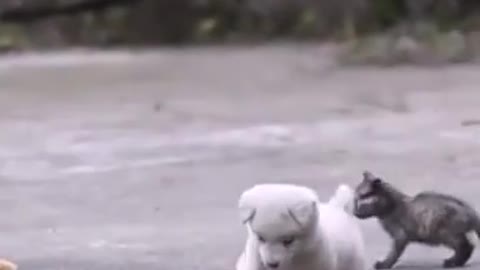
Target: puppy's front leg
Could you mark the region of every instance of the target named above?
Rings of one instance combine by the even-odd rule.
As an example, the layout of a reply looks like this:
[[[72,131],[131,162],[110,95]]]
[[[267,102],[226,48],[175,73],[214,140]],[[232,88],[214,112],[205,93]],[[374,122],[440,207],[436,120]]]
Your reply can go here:
[[[392,247],[386,258],[382,261],[379,261],[375,263],[375,269],[390,269],[397,261],[404,251],[408,243],[408,240],[404,237],[400,238],[394,239]]]

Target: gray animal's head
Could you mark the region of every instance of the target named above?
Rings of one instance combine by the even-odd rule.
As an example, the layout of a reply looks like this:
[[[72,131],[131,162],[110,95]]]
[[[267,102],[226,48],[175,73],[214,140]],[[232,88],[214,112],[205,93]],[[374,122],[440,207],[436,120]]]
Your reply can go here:
[[[252,237],[260,259],[265,269],[290,269],[298,255],[304,251],[316,225],[317,217],[317,200],[305,189],[284,185],[259,185],[243,193],[239,202],[240,215],[243,223],[247,225],[249,231],[250,237]]]
[[[385,182],[380,178],[368,171],[364,171],[362,180],[355,189],[355,201],[354,214],[357,218],[364,219],[375,217],[381,217],[391,212],[395,202],[389,193]]]

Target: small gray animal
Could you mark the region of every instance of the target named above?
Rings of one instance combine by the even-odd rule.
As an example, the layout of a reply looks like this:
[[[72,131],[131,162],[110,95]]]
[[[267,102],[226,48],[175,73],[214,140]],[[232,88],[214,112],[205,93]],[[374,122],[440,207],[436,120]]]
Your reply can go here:
[[[470,258],[474,249],[473,237],[476,233],[480,238],[480,218],[476,211],[469,205],[463,201],[451,196],[434,192],[422,192],[412,197],[401,192],[385,181],[365,170],[362,181],[355,189],[355,195],[354,212],[355,216],[361,219],[376,217],[382,226],[393,240],[392,248],[384,260],[375,263],[375,269],[387,269],[392,268],[402,254],[409,243],[415,242],[433,246],[442,245],[453,249],[454,254],[443,262],[443,268],[450,268],[463,266]]]

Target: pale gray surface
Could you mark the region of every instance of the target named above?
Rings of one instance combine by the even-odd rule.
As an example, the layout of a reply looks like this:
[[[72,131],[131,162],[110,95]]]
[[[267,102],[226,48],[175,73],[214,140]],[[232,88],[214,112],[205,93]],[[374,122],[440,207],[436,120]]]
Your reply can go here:
[[[328,56],[329,48],[286,46],[277,47],[173,50],[130,55],[125,53],[95,54],[72,53],[38,57],[34,56],[10,57],[0,60],[0,209],[4,214],[0,222],[0,256],[18,261],[21,269],[49,270],[106,269],[216,270],[231,269],[243,246],[244,234],[236,213],[237,199],[242,190],[258,182],[292,182],[314,186],[325,200],[340,182],[357,183],[364,169],[371,169],[410,193],[430,188],[458,195],[480,208],[480,126],[461,126],[462,121],[480,117],[480,67],[460,66],[431,70],[410,68],[380,69],[340,69],[331,64]],[[440,248],[410,247],[398,267],[410,266],[414,269],[437,269],[449,252]],[[389,246],[386,236],[374,222],[363,222],[371,260],[384,256]],[[471,262],[476,269],[479,251]]]

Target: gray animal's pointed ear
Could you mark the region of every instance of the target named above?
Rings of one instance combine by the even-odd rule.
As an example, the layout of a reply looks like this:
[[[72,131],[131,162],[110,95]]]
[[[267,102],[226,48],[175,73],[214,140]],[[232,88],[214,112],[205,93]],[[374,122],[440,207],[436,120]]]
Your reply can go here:
[[[381,184],[382,181],[383,180],[369,171],[364,171],[363,174],[363,181],[371,182],[374,186],[375,185]]]
[[[304,228],[310,224],[315,217],[317,212],[317,205],[315,201],[309,201],[311,202],[302,203],[288,209],[288,213],[289,215],[295,223],[302,228]]]
[[[374,189],[379,189],[383,186],[382,185],[383,180],[380,178],[374,175],[370,172],[369,171],[365,171],[363,174],[363,181],[365,181],[371,185]]]
[[[363,180],[366,181],[372,181],[378,178],[375,175],[369,171],[364,171],[362,175],[363,176]]]

